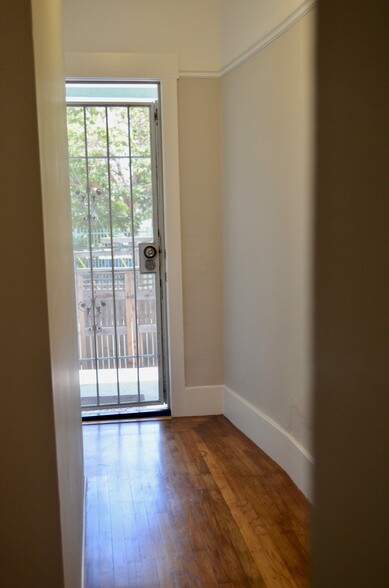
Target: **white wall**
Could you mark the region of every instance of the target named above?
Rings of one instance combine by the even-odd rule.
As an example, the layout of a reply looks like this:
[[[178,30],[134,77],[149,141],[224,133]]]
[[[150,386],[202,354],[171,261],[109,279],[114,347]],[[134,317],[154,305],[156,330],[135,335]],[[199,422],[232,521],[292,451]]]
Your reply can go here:
[[[217,70],[219,66],[219,0],[135,0],[64,0],[64,39],[65,51],[80,52],[171,53],[179,55],[179,70]]]
[[[245,427],[247,419],[236,405],[237,397],[258,416],[256,434],[272,420],[273,428],[281,427],[280,435],[302,450],[302,461],[309,459],[311,448],[311,351],[310,347],[311,315],[311,222],[313,130],[313,57],[314,16],[311,12],[266,48],[222,78],[222,168],[224,335],[224,380],[227,387],[226,414],[250,435],[250,428]],[[266,448],[309,494],[309,481],[293,471],[294,466],[276,450],[277,440],[268,445],[269,434],[255,438],[261,444],[266,443]]]
[[[70,207],[64,81],[61,9],[61,0],[32,0],[34,49],[40,160],[44,229],[52,382],[60,504],[63,562],[66,588],[75,588],[80,585],[81,579],[83,544],[83,494],[84,490],[82,438],[78,372],[79,366],[78,358],[74,292],[74,283]]]
[[[68,260],[63,266],[63,255],[69,255],[69,234],[65,239],[63,232],[67,232],[63,206],[67,199],[63,120],[63,78],[61,74],[59,7],[57,2],[43,0],[11,2],[2,3],[2,18],[0,22],[0,57],[3,87],[7,90],[0,94],[2,212],[0,216],[1,262],[0,296],[2,307],[2,339],[0,359],[2,416],[0,454],[2,477],[0,488],[1,551],[0,585],[21,588],[36,586],[43,588],[77,588],[81,585],[82,509],[83,484],[80,437],[80,412],[76,408],[77,395],[75,354],[73,308],[69,307],[72,289]],[[33,45],[31,10],[37,20]],[[43,214],[50,225],[43,227]]]

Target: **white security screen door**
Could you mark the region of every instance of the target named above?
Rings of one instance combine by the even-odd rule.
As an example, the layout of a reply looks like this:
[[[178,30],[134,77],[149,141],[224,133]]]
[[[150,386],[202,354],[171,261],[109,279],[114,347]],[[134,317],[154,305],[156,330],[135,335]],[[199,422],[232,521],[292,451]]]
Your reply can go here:
[[[67,88],[67,112],[75,278],[76,286],[81,403],[84,413],[126,412],[153,407],[167,408],[167,392],[165,362],[166,345],[164,334],[164,252],[161,195],[159,191],[157,84],[141,84],[68,83]]]

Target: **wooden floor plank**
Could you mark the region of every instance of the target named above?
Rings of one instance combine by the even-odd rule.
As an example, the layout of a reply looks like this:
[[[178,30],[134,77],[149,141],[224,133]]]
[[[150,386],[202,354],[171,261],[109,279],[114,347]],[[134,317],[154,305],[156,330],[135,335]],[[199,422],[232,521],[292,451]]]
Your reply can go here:
[[[263,486],[263,478],[256,476],[237,477],[225,470],[224,474],[229,485],[240,508],[250,520],[250,525],[256,534],[262,536],[268,536],[281,554],[283,562],[298,585],[304,586],[304,573],[300,576],[301,561],[306,565],[305,549],[301,549],[301,545],[298,537],[294,531],[297,524],[292,512],[285,508],[284,502],[280,503],[284,511],[279,510],[277,501],[267,493],[267,489]],[[284,490],[286,504],[288,499],[288,493]],[[258,496],[262,497],[259,501]]]
[[[89,425],[84,428],[85,464],[87,483],[85,565],[85,588],[112,588],[141,587],[149,588],[224,587],[304,588],[308,586],[309,539],[308,535],[309,513],[308,503],[289,478],[273,461],[250,441],[225,418],[217,417],[178,418],[168,421]]]
[[[217,485],[224,499],[257,566],[260,573],[264,579],[267,586],[272,586],[289,587],[296,588],[294,581],[291,576],[271,538],[262,525],[260,520],[251,505],[247,502],[242,505],[239,500],[236,494],[228,482],[209,446],[204,443],[198,443],[197,445],[204,458]]]

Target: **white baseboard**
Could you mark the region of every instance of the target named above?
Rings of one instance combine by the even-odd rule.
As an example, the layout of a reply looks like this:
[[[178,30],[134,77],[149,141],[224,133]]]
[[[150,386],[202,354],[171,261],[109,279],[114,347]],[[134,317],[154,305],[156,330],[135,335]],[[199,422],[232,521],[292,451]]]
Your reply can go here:
[[[312,490],[313,458],[284,428],[228,387],[223,386],[223,414],[279,465],[284,469],[307,498],[312,501]]]
[[[186,416],[198,416],[222,414],[223,410],[223,385],[217,385],[215,386],[203,386],[187,388],[185,390],[186,412]]]

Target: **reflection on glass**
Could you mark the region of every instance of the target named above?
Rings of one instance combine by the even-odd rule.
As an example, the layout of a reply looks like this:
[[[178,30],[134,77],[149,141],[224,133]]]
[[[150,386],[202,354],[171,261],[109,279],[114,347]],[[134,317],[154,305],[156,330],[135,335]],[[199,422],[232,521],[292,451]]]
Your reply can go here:
[[[137,284],[137,307],[139,358],[139,370],[140,392],[147,401],[155,400],[159,397],[158,380],[158,348],[157,327],[155,274],[141,274],[137,272],[136,280]]]
[[[81,368],[79,374],[81,398],[81,406],[85,408],[97,405],[97,375],[96,368],[94,360],[89,359],[84,361],[82,359],[80,362],[80,366]]]
[[[129,141],[128,118],[128,107],[108,107],[109,148],[109,152],[110,156],[121,156],[128,157],[129,153]]]
[[[109,161],[110,173],[111,199],[112,227],[114,238],[127,237],[131,235],[132,225],[131,221],[132,207],[131,191],[130,168],[128,158],[123,158],[111,157]],[[118,239],[114,241],[115,248],[120,242]]]
[[[130,107],[130,125],[131,147],[131,153],[132,157],[139,156],[150,156],[151,151],[150,146],[150,131],[149,108],[145,107]]]
[[[157,401],[159,400],[159,372],[157,362],[154,362],[157,364],[154,366],[140,368],[139,373],[139,378],[140,394],[141,398],[148,402]]]
[[[105,405],[116,405],[118,402],[118,389],[116,368],[114,364],[114,358],[107,358],[97,361],[97,365],[99,389],[99,402],[100,406]],[[99,345],[104,347],[105,343],[107,342],[102,339],[109,339],[103,335],[99,335],[97,339],[100,339]]]
[[[152,188],[151,162],[150,158],[136,158],[132,160],[132,183],[133,197],[134,219],[134,231],[136,236],[148,237],[152,239],[153,235],[153,228],[152,217],[153,211]]]
[[[98,156],[107,157],[107,144],[106,121],[106,107],[98,107],[92,106],[85,109],[86,115],[86,131],[87,139],[88,157]]]
[[[84,125],[84,111],[83,107],[68,107],[67,112],[68,145],[69,155],[71,157],[85,157],[85,148]]]
[[[137,404],[139,402],[138,389],[138,375],[137,364],[136,360],[133,360],[133,368],[123,368],[119,369],[120,398],[120,403],[123,404],[133,403]],[[141,401],[145,399],[140,398]]]

